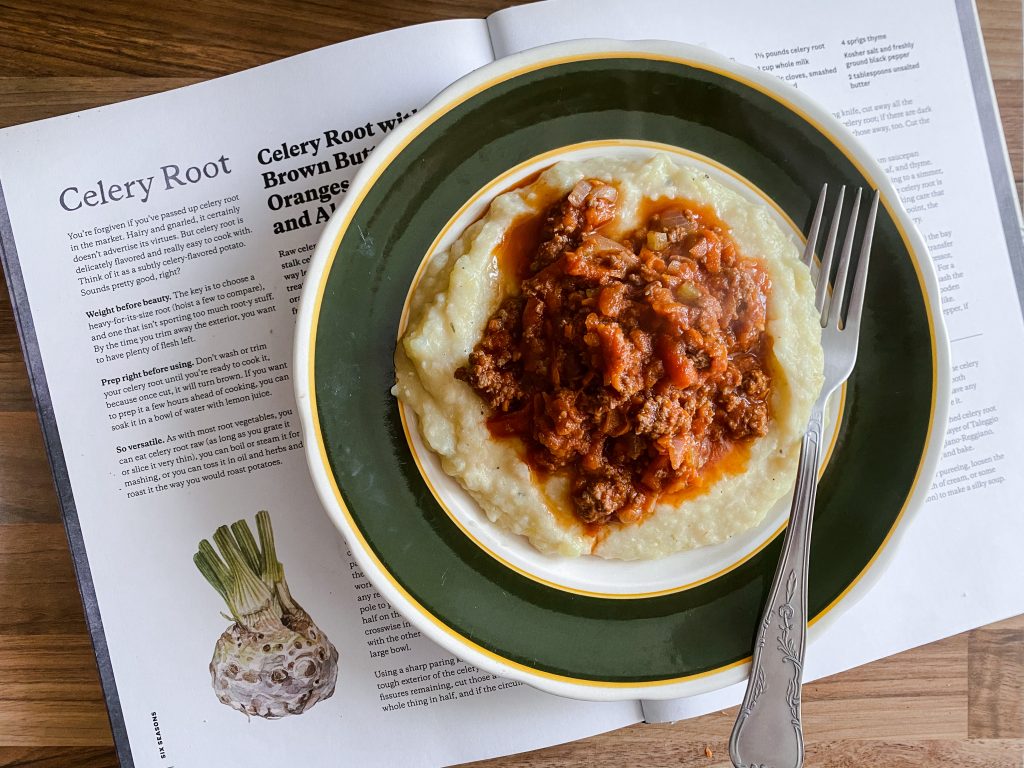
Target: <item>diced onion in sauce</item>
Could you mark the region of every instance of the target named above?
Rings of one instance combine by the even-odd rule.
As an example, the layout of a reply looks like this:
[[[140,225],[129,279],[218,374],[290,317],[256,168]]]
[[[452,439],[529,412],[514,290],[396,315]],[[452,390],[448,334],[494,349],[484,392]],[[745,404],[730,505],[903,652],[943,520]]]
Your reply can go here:
[[[572,189],[567,198],[570,204],[574,206],[580,206],[584,201],[593,188],[593,185],[588,181],[584,179],[579,181]]]
[[[680,300],[690,302],[700,298],[701,292],[699,288],[692,282],[684,282],[677,289],[676,294]]]
[[[669,240],[668,236],[665,232],[649,231],[647,234],[647,247],[652,250],[656,251],[660,251],[667,247]]]

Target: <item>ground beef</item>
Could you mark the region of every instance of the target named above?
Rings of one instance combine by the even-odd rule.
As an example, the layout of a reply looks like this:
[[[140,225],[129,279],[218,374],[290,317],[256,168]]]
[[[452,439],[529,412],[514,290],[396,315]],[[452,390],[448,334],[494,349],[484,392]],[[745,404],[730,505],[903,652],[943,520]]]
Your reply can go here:
[[[584,523],[634,522],[643,518],[662,494],[679,492],[700,483],[702,473],[737,447],[767,433],[771,379],[766,363],[770,341],[765,331],[765,310],[771,282],[756,260],[741,256],[724,227],[711,212],[681,201],[666,202],[638,231],[616,241],[605,236],[601,228],[614,218],[617,195],[613,186],[587,179],[545,212],[538,241],[528,244],[531,252],[517,255],[519,290],[505,300],[488,321],[483,336],[455,377],[469,384],[492,410],[488,422],[493,435],[522,439],[530,464],[545,472],[565,472],[570,477],[574,512]]]
[[[504,411],[526,396],[517,367],[520,356],[522,300],[514,298],[507,299],[488,321],[482,340],[470,355],[467,367],[459,369],[456,373],[457,378],[469,381],[484,400],[493,408]]]

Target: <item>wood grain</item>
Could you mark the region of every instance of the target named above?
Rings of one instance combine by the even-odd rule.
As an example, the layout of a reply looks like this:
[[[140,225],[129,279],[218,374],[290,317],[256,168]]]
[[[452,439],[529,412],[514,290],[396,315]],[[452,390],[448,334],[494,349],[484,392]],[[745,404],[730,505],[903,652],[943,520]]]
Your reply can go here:
[[[137,77],[115,76],[105,77],[57,76],[49,77],[37,76],[33,77],[0,77],[0,104],[4,105],[0,113],[0,128],[41,119],[59,114],[87,109],[187,86],[204,80],[196,77]]]
[[[9,298],[5,276],[0,273],[0,412],[32,412],[34,408],[25,365]],[[0,105],[5,102],[0,97]]]
[[[1017,617],[1008,621],[975,630],[969,634],[968,658],[969,668],[968,736],[972,738],[1024,740],[1024,617]]]
[[[122,0],[98,3],[51,0],[42,9],[36,2],[0,0],[0,127],[110,103],[183,86],[349,38],[425,21],[483,16],[510,3],[500,0],[389,0],[375,3],[256,0],[155,5]],[[6,290],[1,290],[0,323],[0,765],[45,768],[112,768],[117,765],[92,653]],[[809,766],[820,768],[959,766],[966,768],[1021,768],[1024,764],[1024,617],[1019,617],[870,664],[808,685],[805,692]],[[730,766],[725,745],[736,713],[731,710],[671,725],[636,726],[544,750],[471,764],[479,768],[619,768],[623,766],[710,768]],[[979,10],[1015,179],[1024,183],[1024,91],[1022,77],[1021,6],[1019,0],[979,0]]]
[[[8,524],[0,527],[0,583],[0,635],[10,639],[28,636],[37,637],[52,634],[85,634],[85,624],[63,526],[59,523],[39,524]]]
[[[1024,90],[1021,79],[1022,62],[1024,58],[1024,36],[1021,32],[1021,3],[1001,2],[978,2],[979,16],[982,26],[994,88],[999,106],[1011,164],[1018,185],[1024,180]],[[1022,196],[1018,189],[1018,202]]]
[[[48,0],[42,13],[36,2],[4,2],[0,22],[0,77],[52,76],[217,77],[336,42],[411,24],[446,19],[483,17],[500,8],[517,4],[503,0],[391,0],[371,3],[340,2],[327,5],[315,2],[280,3],[275,0],[224,0],[201,3],[163,3],[156,7],[130,0],[110,0],[101,4],[71,0]]]
[[[42,744],[56,746],[91,746],[109,743],[109,725],[98,681],[91,643],[81,630],[74,634],[26,634],[5,637],[0,656],[0,676],[4,681],[3,694],[0,700],[0,745],[28,747]]]
[[[118,768],[118,762],[112,750],[106,747],[0,747],[0,766],[17,766],[21,768]]]
[[[59,509],[51,476],[38,471],[39,464],[44,448],[41,429],[35,411],[18,411],[14,412],[0,412],[0,525],[20,522],[43,523],[55,523],[59,533],[63,534]],[[66,540],[58,540],[57,544],[66,547]],[[0,574],[4,569],[4,563],[0,561]],[[0,541],[0,551],[3,551],[4,542]]]

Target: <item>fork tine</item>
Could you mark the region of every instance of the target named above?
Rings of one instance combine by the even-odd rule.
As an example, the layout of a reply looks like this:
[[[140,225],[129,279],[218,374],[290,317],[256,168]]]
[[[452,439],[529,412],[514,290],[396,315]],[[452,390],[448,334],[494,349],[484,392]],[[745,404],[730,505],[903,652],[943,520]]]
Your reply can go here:
[[[828,313],[822,313],[822,323],[826,326],[839,326],[840,317],[856,231],[862,194],[862,190],[858,188],[850,214],[847,230],[842,249],[834,288]]]
[[[846,320],[845,327],[853,329],[856,334],[859,330],[861,315],[864,299],[870,253],[879,202],[879,193],[876,189],[866,222],[861,249],[851,293],[851,298]]]
[[[825,248],[821,256],[821,266],[818,281],[816,288],[815,306],[819,313],[824,310],[824,301],[829,283],[835,243],[845,194],[845,184],[840,190],[827,238]]]
[[[810,268],[813,262],[814,252],[818,237],[826,199],[828,186],[827,183],[822,186],[809,232],[807,237],[806,244],[802,259],[803,263]]]

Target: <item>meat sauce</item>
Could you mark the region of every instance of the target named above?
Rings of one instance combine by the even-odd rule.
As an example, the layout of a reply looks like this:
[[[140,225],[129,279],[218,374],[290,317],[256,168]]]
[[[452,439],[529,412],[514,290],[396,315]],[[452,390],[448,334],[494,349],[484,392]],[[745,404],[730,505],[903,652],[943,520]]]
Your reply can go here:
[[[771,382],[767,361],[771,341],[765,331],[767,297],[772,289],[767,273],[755,259],[743,257],[712,210],[684,200],[645,202],[639,230],[613,239],[605,234],[616,213],[617,189],[598,180],[584,180],[540,215],[519,219],[509,230],[498,252],[508,295],[488,321],[483,336],[455,377],[468,383],[491,409],[487,424],[494,437],[521,439],[531,468],[541,473],[564,472],[570,479],[574,515],[594,531],[612,522],[634,523],[643,519],[660,499],[675,503],[725,474],[742,470],[752,441],[768,431]]]

